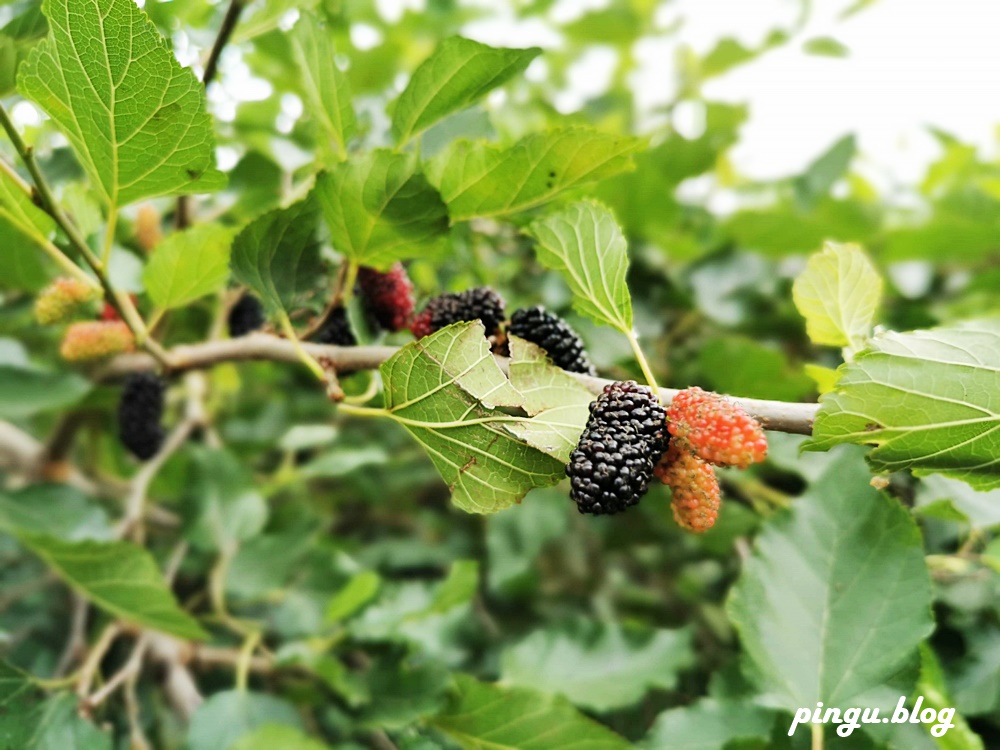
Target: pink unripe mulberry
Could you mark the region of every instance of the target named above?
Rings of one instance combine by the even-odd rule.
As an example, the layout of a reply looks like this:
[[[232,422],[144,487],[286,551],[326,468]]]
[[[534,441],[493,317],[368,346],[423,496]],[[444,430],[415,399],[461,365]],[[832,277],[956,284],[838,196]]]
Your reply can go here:
[[[101,358],[133,350],[135,343],[133,334],[123,321],[88,321],[75,323],[68,327],[60,348],[61,357],[69,361],[82,361]]]

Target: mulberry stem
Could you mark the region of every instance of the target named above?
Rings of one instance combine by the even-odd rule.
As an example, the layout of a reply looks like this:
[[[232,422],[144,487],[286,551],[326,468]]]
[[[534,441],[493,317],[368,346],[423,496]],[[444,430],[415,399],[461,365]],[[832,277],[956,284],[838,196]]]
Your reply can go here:
[[[626,334],[633,351],[635,357],[642,371],[647,384],[659,395],[659,389],[649,364],[640,346],[637,336],[633,330]],[[662,395],[660,399],[662,403]]]
[[[325,383],[327,380],[327,374],[317,360],[304,349],[296,333],[287,313],[283,311],[279,318],[282,329],[288,339],[293,345],[297,353],[299,358],[306,366],[320,381]]]

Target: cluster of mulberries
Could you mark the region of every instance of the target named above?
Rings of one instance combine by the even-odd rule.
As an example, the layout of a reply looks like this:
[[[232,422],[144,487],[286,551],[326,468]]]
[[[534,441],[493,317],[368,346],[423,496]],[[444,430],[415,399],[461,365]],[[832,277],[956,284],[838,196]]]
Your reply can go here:
[[[566,472],[571,482],[571,496],[580,512],[598,515],[618,513],[637,503],[646,492],[656,464],[666,448],[669,438],[666,431],[665,412],[653,391],[632,381],[610,383],[590,406],[590,416],[576,449],[572,452]]]
[[[141,460],[148,460],[158,452],[164,440],[164,431],[161,421],[164,409],[165,384],[162,379],[150,373],[135,373],[128,376],[120,400],[118,410],[119,436],[124,447]]]
[[[672,438],[670,447],[657,466],[655,472],[660,481],[671,488],[673,518],[683,528],[696,533],[707,531],[716,522],[721,502],[720,488],[713,465],[743,468],[766,459],[767,442],[761,425],[740,407],[719,395],[693,387],[680,392],[674,397],[667,411],[668,430]]]
[[[351,326],[346,308],[341,305],[331,310],[326,319],[314,335],[313,338],[317,343],[342,346],[357,346],[357,340]]]
[[[360,267],[358,275],[358,286],[368,318],[379,327],[390,332],[400,331],[407,327],[414,310],[413,286],[403,265],[397,262],[388,272],[381,272],[369,267]]]
[[[481,320],[488,336],[494,334],[505,319],[505,301],[496,291],[489,287],[478,287],[457,293],[446,293],[432,299],[416,317],[409,328],[416,338],[422,338],[454,323]]]
[[[228,332],[231,338],[241,337],[261,328],[266,321],[263,305],[257,297],[249,293],[245,293],[230,310],[227,319]]]
[[[554,364],[566,371],[593,375],[597,373],[589,359],[582,339],[569,325],[558,316],[547,311],[542,305],[530,308],[517,310],[512,316],[507,331],[510,334],[534,343],[546,351]]]

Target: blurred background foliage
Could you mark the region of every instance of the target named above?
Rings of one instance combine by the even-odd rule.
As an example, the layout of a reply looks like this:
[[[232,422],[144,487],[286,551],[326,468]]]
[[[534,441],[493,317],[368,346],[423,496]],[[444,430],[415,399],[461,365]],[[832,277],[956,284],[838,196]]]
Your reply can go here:
[[[521,506],[485,518],[459,512],[418,446],[397,425],[332,417],[330,404],[301,369],[264,363],[214,368],[210,409],[223,446],[188,445],[169,461],[150,488],[163,516],[151,526],[148,547],[163,560],[180,534],[191,546],[176,576],[179,599],[193,605],[215,581],[233,618],[263,622],[268,656],[250,671],[250,693],[233,692],[233,664],[206,658],[194,663],[206,702],[188,731],[175,721],[151,679],[139,693],[156,747],[223,750],[269,721],[306,730],[335,748],[390,747],[425,750],[454,745],[425,720],[444,707],[452,673],[568,696],[578,708],[643,747],[765,747],[807,747],[806,732],[787,738],[788,715],[770,710],[740,676],[738,639],[723,606],[756,532],[796,497],[817,492],[819,481],[850,449],[797,456],[798,436],[771,435],[771,460],[743,475],[722,475],[727,501],[717,526],[701,538],[679,532],[669,516],[667,491],[655,488],[635,511],[611,519],[578,517],[563,487],[533,492]],[[446,119],[419,139],[423,157],[459,136],[503,141],[569,121],[649,139],[633,170],[584,191],[611,205],[629,238],[636,324],[661,383],[777,400],[815,400],[819,389],[804,365],[837,366],[840,353],[811,345],[790,297],[791,281],[825,239],[861,242],[888,281],[881,323],[898,331],[935,325],[1000,309],[1000,164],[946,132],[931,129],[940,151],[920,181],[885,190],[863,176],[856,140],[848,133],[785,178],[761,182],[742,177],[728,156],[754,112],[754,101],[711,101],[702,86],[783,46],[799,45],[803,55],[849,55],[835,39],[803,39],[800,33],[810,3],[792,4],[757,46],[724,37],[704,55],[685,44],[684,18],[671,18],[655,0],[614,0],[553,21],[565,3],[544,0],[509,3],[405,2],[389,13],[364,0],[249,2],[209,94],[228,189],[199,203],[199,218],[241,223],[293,196],[314,166],[318,130],[302,103],[299,77],[286,33],[298,9],[311,6],[328,24],[354,91],[363,147],[389,144],[387,105],[441,38],[513,20],[550,30],[555,40],[526,72],[479,105]],[[889,489],[918,517],[932,565],[937,626],[932,642],[954,704],[991,748],[1000,746],[1000,548],[990,533],[1000,522],[999,493],[974,493],[957,481],[899,476]],[[420,297],[486,283],[502,291],[511,307],[540,303],[560,312],[580,330],[604,376],[638,377],[625,341],[570,313],[567,287],[539,267],[517,226],[479,219],[454,231],[447,263],[409,263]],[[72,596],[10,538],[0,535],[0,647],[6,660],[38,675],[52,674],[63,650]],[[95,235],[102,219],[62,138],[24,102],[13,111],[41,148],[42,166],[80,227]],[[134,470],[114,438],[115,387],[101,385],[77,409],[84,426],[77,457],[89,472],[112,485]],[[144,8],[185,65],[202,61],[225,11],[222,2],[145,0]],[[31,322],[31,297],[10,290],[0,308],[0,357],[7,363],[55,361],[56,334]],[[67,538],[108,538],[111,512],[63,485],[5,491],[58,510]],[[12,94],[14,66],[46,32],[37,2],[0,6],[0,91]],[[676,57],[671,99],[651,106],[638,89],[638,48],[651,37],[670,40]],[[113,272],[122,288],[140,292],[141,252],[131,209],[118,230]],[[172,314],[164,335],[168,343],[197,341],[212,317],[207,303]],[[936,741],[907,727],[901,735],[859,733],[836,747],[935,747]],[[580,61],[596,54],[614,60],[602,91],[575,97]],[[34,436],[49,435],[60,415],[42,414],[17,421]],[[220,632],[212,647],[228,654],[241,646],[239,635]],[[38,289],[46,278],[28,267],[15,286]],[[122,708],[114,702],[98,717],[121,728]],[[347,390],[364,390],[366,374],[345,379]],[[154,201],[167,226],[174,203]],[[112,665],[129,654],[121,645],[108,656]],[[519,39],[486,40],[519,47]]]

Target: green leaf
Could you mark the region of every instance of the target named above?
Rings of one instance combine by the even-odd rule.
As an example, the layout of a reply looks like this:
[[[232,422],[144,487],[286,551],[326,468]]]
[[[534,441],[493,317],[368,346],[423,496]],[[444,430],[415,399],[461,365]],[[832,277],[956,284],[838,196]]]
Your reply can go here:
[[[953,667],[949,675],[949,685],[954,704],[963,714],[979,716],[994,713],[1000,705],[1000,632],[994,627],[985,625],[974,628],[966,628],[963,633],[964,655]]]
[[[950,695],[941,665],[932,648],[926,643],[920,645],[921,661],[921,670],[916,694],[924,697],[924,706],[938,710],[949,709],[954,710],[955,703]],[[951,718],[955,725],[941,737],[936,739],[937,746],[942,750],[983,750],[984,746],[981,738],[971,730],[964,717],[958,715]]]
[[[881,300],[882,279],[865,254],[858,245],[827,242],[823,251],[810,257],[806,268],[796,279],[793,286],[793,297],[795,305],[806,320],[808,335],[815,344],[848,347],[856,350],[863,348],[871,331],[876,312]]]
[[[827,57],[844,58],[849,56],[849,49],[842,43],[831,37],[815,37],[804,42],[803,46],[803,50],[808,54]]]
[[[845,174],[856,151],[856,143],[854,135],[847,135],[837,141],[811,164],[804,173],[792,182],[798,200],[803,207],[811,208],[817,200],[826,195],[837,180]]]
[[[316,202],[311,197],[284,208],[265,213],[245,227],[233,241],[230,263],[235,278],[255,291],[271,313],[279,313],[292,304],[295,296],[313,283],[319,274],[319,246],[316,236],[319,214]]]
[[[380,658],[364,676],[364,683],[371,700],[359,713],[359,723],[363,726],[381,727],[392,730],[402,729],[427,716],[438,713],[445,704],[450,675],[446,668],[436,663],[411,663],[405,659],[401,661],[391,658]]]
[[[393,459],[385,447],[372,444],[354,446],[340,445],[319,455],[313,460],[301,467],[301,475],[305,478],[328,478],[345,476],[365,467],[381,466],[389,463]]]
[[[576,310],[600,324],[609,325],[629,334],[633,325],[631,300],[626,281],[628,267],[627,242],[611,211],[599,203],[588,201],[574,203],[531,224],[527,232],[537,241],[536,252],[540,263],[547,268],[561,272],[574,294],[573,304]]]
[[[18,72],[19,92],[40,105],[62,129],[101,198],[111,206],[121,206],[146,197],[216,190],[224,185],[224,176],[214,167],[214,138],[211,121],[205,111],[203,87],[191,71],[181,67],[146,15],[132,0],[108,0],[103,3],[79,3],[68,0],[44,0],[42,7],[50,26],[50,36],[33,50]]]
[[[702,81],[720,75],[760,57],[764,53],[781,45],[788,41],[788,34],[779,30],[773,30],[757,48],[748,48],[739,41],[730,37],[721,38],[716,46],[702,58],[698,70]]]
[[[707,340],[698,353],[696,359],[705,379],[705,387],[720,393],[738,394],[742,397],[782,401],[799,401],[811,396],[815,388],[809,377],[802,371],[790,364],[783,351],[779,348],[747,337],[721,335]],[[740,362],[740,367],[732,367],[733,362]]]
[[[355,575],[334,595],[326,609],[326,619],[331,622],[339,622],[349,617],[363,607],[375,597],[381,585],[381,578],[375,571],[364,571]]]
[[[479,576],[479,563],[474,560],[457,560],[453,564],[446,579],[437,588],[430,608],[432,612],[445,612],[455,607],[468,602],[473,598],[478,588]]]
[[[29,750],[32,736],[37,727],[37,708],[44,695],[31,681],[28,675],[4,661],[0,660],[0,748],[25,748]]]
[[[803,364],[803,372],[816,384],[816,390],[821,394],[825,394],[833,390],[839,377],[837,371],[831,368],[809,363]]]
[[[931,590],[920,531],[905,508],[872,488],[857,449],[845,450],[789,509],[768,520],[729,598],[727,609],[767,704],[792,710],[822,701],[827,707],[869,706],[872,693],[899,678],[914,657],[919,643],[932,632]]]
[[[231,746],[231,750],[296,750],[327,750],[328,746],[321,742],[311,738],[296,728],[278,724],[266,724],[243,736]]]
[[[482,142],[458,141],[428,163],[425,170],[428,178],[439,190],[453,222],[479,217],[509,215],[543,204],[564,191],[617,174],[632,167],[631,155],[643,146],[641,140],[607,134],[581,126],[528,135],[508,148]]]
[[[438,193],[417,170],[416,155],[395,153],[387,150],[376,150],[352,156],[347,162],[336,165],[328,172],[319,176],[315,193],[330,232],[331,241],[335,249],[350,259],[365,265],[386,269],[396,261],[408,258],[434,256],[441,247],[441,240],[448,227],[447,208]]]
[[[205,223],[168,235],[157,247],[143,273],[143,284],[153,302],[166,309],[180,307],[222,288],[228,279],[230,247],[233,240],[233,230],[214,223]]]
[[[490,513],[517,503],[531,488],[555,484],[564,474],[563,464],[515,439],[505,428],[506,424],[516,420],[495,408],[520,406],[524,400],[504,376],[492,354],[481,321],[453,325],[404,347],[381,367],[385,390],[386,409],[422,444],[440,474],[451,490],[453,503],[467,512]]]
[[[32,202],[30,195],[6,171],[0,170],[0,239],[3,249],[0,253],[0,260],[5,271],[0,277],[0,288],[10,288],[28,291],[37,291],[46,284],[50,276],[39,246],[47,243],[55,227],[54,221]]]
[[[966,482],[980,490],[1000,488],[1000,390],[997,386],[1000,363],[1000,317],[959,326],[906,333],[887,332],[874,336],[869,350],[858,355],[852,363],[843,366],[834,392],[823,395],[811,440],[803,445],[806,450],[825,450],[839,443],[871,444],[877,447],[866,456],[874,472],[886,472],[913,469],[918,475],[935,471]]]
[[[530,445],[564,463],[568,463],[570,454],[577,444],[589,417],[589,405],[596,398],[580,382],[561,369],[551,364],[544,351],[537,345],[510,335],[510,379],[512,384],[524,397],[523,409],[533,418],[528,421],[509,424],[508,429]]]
[[[622,629],[616,622],[599,626],[539,630],[503,652],[501,659],[501,681],[506,684],[563,696],[579,707],[599,712],[606,712],[634,705],[653,687],[671,689],[677,685],[678,671],[693,665],[693,654],[690,631],[684,630]]]
[[[354,637],[368,641],[402,641],[420,643],[430,629],[439,632],[442,624],[461,618],[467,611],[472,592],[468,592],[469,598],[463,601],[447,591],[446,580],[433,587],[423,583],[412,582],[399,585],[383,584],[379,598],[347,625]],[[449,595],[443,597],[442,590]]]
[[[301,88],[307,105],[306,112],[315,119],[322,135],[318,140],[320,149],[335,158],[340,158],[347,153],[346,144],[356,131],[356,119],[351,103],[351,92],[347,78],[336,62],[336,52],[328,30],[323,27],[313,13],[304,11],[288,37],[301,74]]]
[[[567,531],[570,517],[566,512],[568,499],[565,492],[557,487],[533,491],[521,505],[491,515],[487,520],[486,538],[488,587],[495,593],[508,596],[530,588],[540,577],[536,559],[545,547]]]
[[[32,739],[24,750],[112,750],[112,736],[110,732],[101,730],[80,715],[77,697],[68,693],[62,693],[48,699],[34,716],[35,730]]]
[[[529,690],[517,688],[506,689],[499,686],[480,682],[469,676],[457,675],[455,692],[448,707],[430,721],[435,727],[449,736],[465,750],[572,750],[626,750],[631,746],[625,739],[581,714],[566,701]]]
[[[92,387],[90,381],[72,372],[52,372],[34,368],[9,365],[0,365],[0,418],[21,418],[42,412],[64,409],[76,403],[88,393]]]
[[[77,698],[69,693],[56,694],[46,699],[32,684],[26,676],[3,663],[0,670],[0,747],[21,750],[112,750],[112,734],[100,729],[80,715]]]
[[[257,489],[252,475],[233,454],[225,450],[193,449],[192,473],[188,482],[188,505],[193,511],[189,514],[191,521],[185,535],[197,548],[208,550],[231,551],[241,543],[257,535],[268,521],[268,505]]]
[[[13,750],[112,750],[112,738],[109,732],[100,730],[79,714],[77,698],[67,692],[47,698],[37,689],[28,676],[4,662],[0,662],[0,747]]]
[[[923,478],[917,488],[915,510],[920,513],[924,513],[930,508],[944,502],[953,518],[957,514],[957,520],[966,521],[974,527],[984,529],[1000,525],[1000,488],[989,491],[977,491],[965,483],[936,473]]]
[[[67,541],[86,539],[109,539],[113,535],[107,514],[101,506],[73,487],[63,484],[35,484],[11,492],[0,492],[0,528],[13,535],[25,534],[46,534]]]
[[[46,535],[21,533],[18,538],[48,564],[56,574],[85,597],[114,616],[136,624],[189,640],[198,640],[208,637],[195,619],[180,609],[150,554],[144,549],[122,541],[108,542],[89,541],[67,542]]]
[[[397,141],[403,144],[449,114],[471,105],[492,90],[524,71],[531,61],[541,53],[541,48],[513,49],[497,48],[459,37],[452,37],[441,42],[432,54],[414,72],[406,88],[398,98],[393,115],[392,128]]]
[[[691,705],[670,709],[661,713],[638,747],[642,750],[661,750],[668,747],[672,750],[718,750],[729,746],[729,742],[754,739],[764,741],[769,738],[774,718],[773,713],[743,702],[726,701],[704,698]]]
[[[790,205],[782,204],[766,209],[751,209],[738,211],[724,222],[725,233],[743,250],[752,250],[771,257],[783,257],[793,254],[812,253],[827,240],[846,242],[864,242],[874,237],[880,230],[880,218],[876,209],[870,204],[851,199],[841,200],[827,197],[820,200],[810,212],[804,212]]]
[[[237,741],[259,728],[276,724],[286,726],[301,731],[303,727],[299,715],[289,703],[271,696],[242,690],[231,690],[214,693],[200,706],[192,718],[188,732],[186,750],[235,750]]]
[[[886,231],[880,257],[886,262],[916,259],[932,261],[945,257],[954,262],[966,264],[974,264],[991,258],[1000,244],[1000,222],[990,222],[946,215],[936,214],[929,222],[917,227],[902,227]]]
[[[24,11],[15,17],[0,30],[0,96],[6,97],[15,91],[17,69],[30,52],[45,36],[48,30],[48,25],[39,5],[29,4],[23,7]]]

